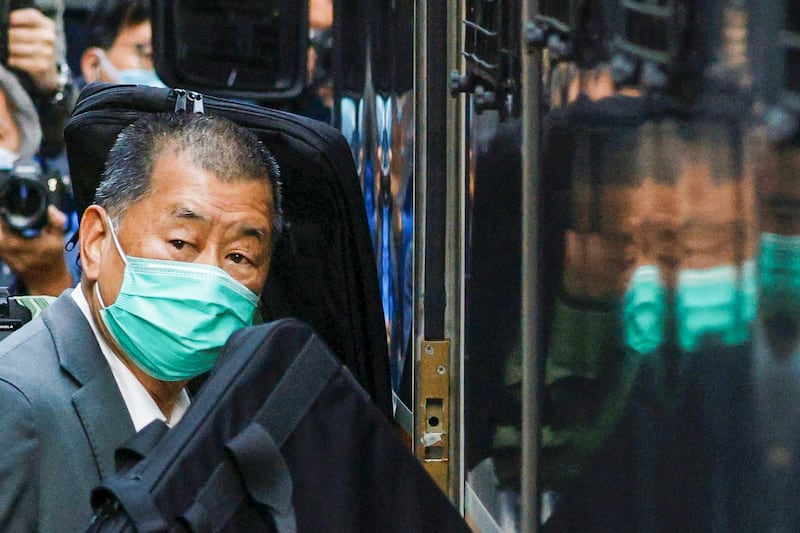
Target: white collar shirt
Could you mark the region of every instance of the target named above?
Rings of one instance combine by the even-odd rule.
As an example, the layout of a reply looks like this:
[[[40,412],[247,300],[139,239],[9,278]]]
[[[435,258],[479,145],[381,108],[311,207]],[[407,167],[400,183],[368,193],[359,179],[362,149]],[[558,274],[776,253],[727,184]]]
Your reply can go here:
[[[72,291],[71,296],[78,306],[88,321],[102,352],[108,363],[127,408],[134,426],[137,432],[156,419],[163,421],[170,427],[174,426],[183,416],[191,403],[186,389],[182,389],[175,402],[169,419],[163,414],[153,399],[141,383],[130,370],[113,351],[108,343],[101,334],[92,317],[91,312],[80,283]]]

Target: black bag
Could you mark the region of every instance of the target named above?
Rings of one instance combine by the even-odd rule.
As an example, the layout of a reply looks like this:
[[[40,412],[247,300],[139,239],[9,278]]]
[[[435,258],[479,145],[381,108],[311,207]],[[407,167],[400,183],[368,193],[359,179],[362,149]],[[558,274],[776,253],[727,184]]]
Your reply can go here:
[[[229,340],[222,355],[181,421],[168,432],[160,421],[143,429],[127,447],[117,451],[118,467],[125,459],[136,464],[92,492],[92,504],[96,515],[88,531],[344,531],[468,531],[462,519],[403,443],[392,425],[308,326],[290,318],[237,331]]]
[[[82,92],[64,131],[74,194],[80,215],[91,204],[102,174],[107,154],[122,129],[145,114],[172,111],[178,109],[220,115],[252,130],[275,156],[280,166],[283,184],[284,214],[288,227],[276,244],[269,276],[261,298],[262,319],[269,321],[284,317],[295,317],[309,324],[318,332],[387,416],[392,414],[387,341],[375,261],[360,184],[349,146],[340,131],[326,124],[294,114],[178,89],[97,83],[89,85]]]

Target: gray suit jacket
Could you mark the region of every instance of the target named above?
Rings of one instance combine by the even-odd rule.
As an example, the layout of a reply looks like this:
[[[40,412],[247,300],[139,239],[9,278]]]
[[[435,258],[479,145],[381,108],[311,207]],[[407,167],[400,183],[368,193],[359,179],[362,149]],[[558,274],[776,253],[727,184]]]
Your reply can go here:
[[[36,318],[0,343],[0,532],[48,532],[85,531],[91,517],[90,490],[114,472],[114,450],[136,432],[110,369],[83,314],[66,291]]]

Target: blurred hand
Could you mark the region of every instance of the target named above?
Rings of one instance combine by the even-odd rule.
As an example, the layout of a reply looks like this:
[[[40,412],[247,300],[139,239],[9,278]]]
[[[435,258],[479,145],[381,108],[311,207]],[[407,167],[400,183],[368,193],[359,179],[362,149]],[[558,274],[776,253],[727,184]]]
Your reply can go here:
[[[64,290],[72,286],[72,278],[66,262],[65,253],[64,229],[68,217],[51,204],[48,208],[48,222],[37,237],[26,239],[3,224],[0,228],[0,257],[25,285],[30,295],[48,295],[57,296]]]
[[[38,91],[45,93],[57,90],[58,86],[58,72],[56,62],[56,27],[55,22],[35,8],[28,8],[11,11],[9,15],[8,46],[8,66],[27,72],[32,79]]]

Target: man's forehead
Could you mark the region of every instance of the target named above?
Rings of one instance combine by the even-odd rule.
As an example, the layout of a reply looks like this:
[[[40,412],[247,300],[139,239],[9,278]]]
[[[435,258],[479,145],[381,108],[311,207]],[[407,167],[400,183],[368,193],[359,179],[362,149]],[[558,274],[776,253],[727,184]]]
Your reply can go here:
[[[269,213],[266,209],[263,214],[265,218],[263,222],[257,219],[260,217],[248,216],[239,218],[235,217],[228,221],[229,228],[237,234],[256,237],[260,239],[266,239],[270,234],[269,221],[270,217]],[[168,210],[168,216],[176,221],[187,221],[205,225],[205,224],[212,225],[215,221],[214,217],[202,206],[198,206],[190,205],[184,202],[172,204]]]

